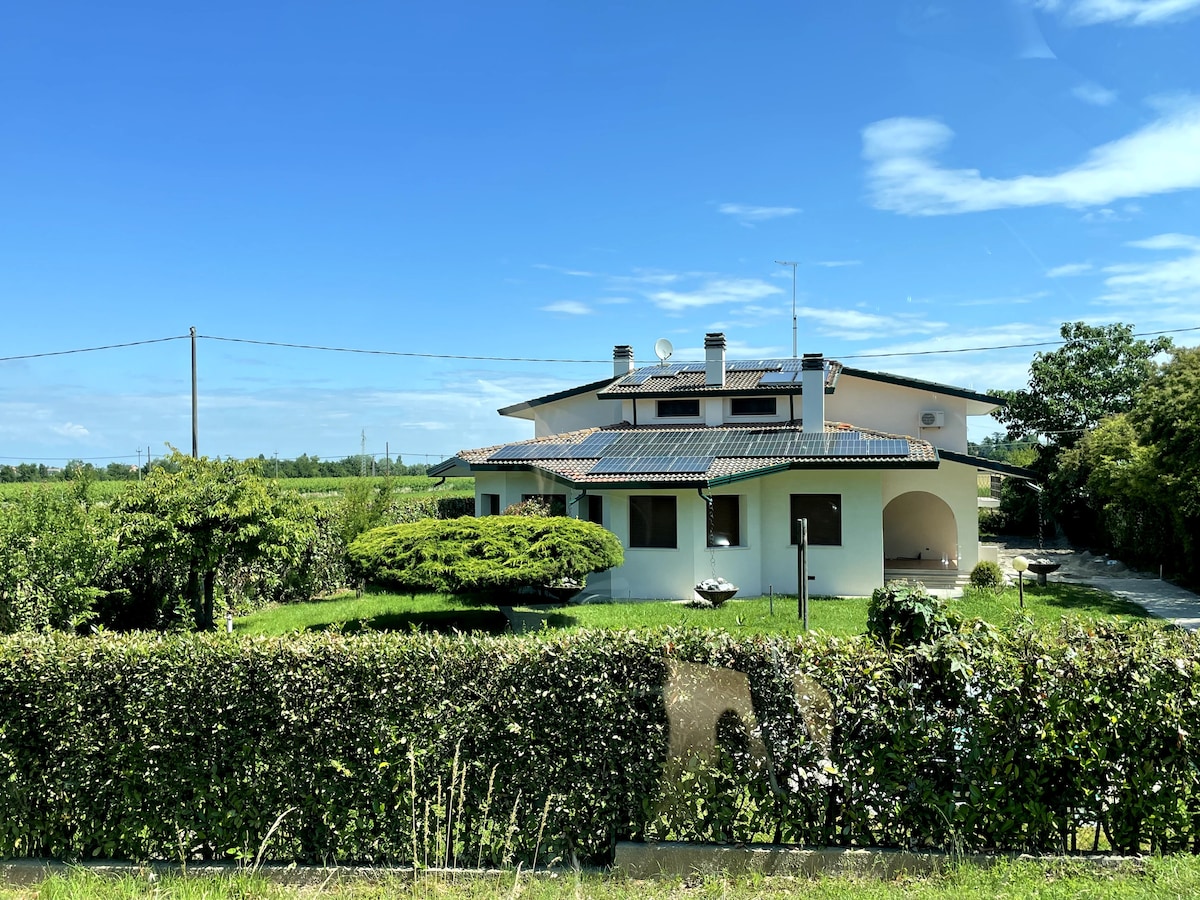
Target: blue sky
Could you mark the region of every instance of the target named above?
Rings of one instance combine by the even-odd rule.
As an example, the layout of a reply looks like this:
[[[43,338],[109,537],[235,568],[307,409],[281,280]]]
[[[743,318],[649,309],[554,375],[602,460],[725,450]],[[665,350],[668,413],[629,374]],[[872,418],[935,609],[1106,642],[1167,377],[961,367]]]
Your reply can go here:
[[[212,3],[10,4],[0,16],[0,166],[0,358],[199,333],[200,452],[213,455],[349,456],[361,447],[415,461],[530,435],[529,424],[496,416],[497,407],[608,375],[613,344],[633,344],[639,362],[652,362],[656,338],[673,340],[677,359],[701,358],[704,332],[725,330],[733,359],[791,355],[792,270],[773,261],[797,260],[799,351],[983,390],[1023,385],[1033,349],[872,358],[868,355],[1051,342],[1063,321],[1131,322],[1139,333],[1200,327],[1200,0],[1011,0],[853,3]],[[133,458],[137,448],[190,447],[189,342],[176,340],[109,351],[0,361],[0,461]],[[565,363],[351,354],[218,341],[217,337],[435,355],[579,360]],[[975,438],[996,427],[980,419]],[[1194,345],[1200,330],[1175,336]]]

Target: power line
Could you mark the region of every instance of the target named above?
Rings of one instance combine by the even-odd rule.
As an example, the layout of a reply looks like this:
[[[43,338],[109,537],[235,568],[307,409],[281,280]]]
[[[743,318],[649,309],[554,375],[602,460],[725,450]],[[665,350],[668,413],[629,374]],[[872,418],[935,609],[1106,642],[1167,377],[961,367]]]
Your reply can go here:
[[[0,362],[12,361],[59,356],[131,347],[179,340],[186,339],[188,335],[174,336],[91,347],[29,354],[0,357]]]
[[[467,354],[447,354],[340,347],[198,334],[197,339],[283,348],[407,358],[494,362],[585,364],[611,363],[611,359],[586,359],[473,355]],[[838,359],[865,359],[957,354],[1066,345],[1066,340],[1047,341],[960,348],[854,354],[838,354]],[[0,362],[42,358],[117,349],[188,339],[191,335],[177,335],[167,337],[83,348],[0,357]],[[1184,328],[1133,333],[1131,337],[1140,338],[1200,331],[1200,326]]]

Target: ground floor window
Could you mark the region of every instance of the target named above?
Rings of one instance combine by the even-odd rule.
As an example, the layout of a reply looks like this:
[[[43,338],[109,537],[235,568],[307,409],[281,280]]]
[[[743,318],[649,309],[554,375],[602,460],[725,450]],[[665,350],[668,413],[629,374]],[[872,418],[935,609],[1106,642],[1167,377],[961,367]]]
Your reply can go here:
[[[791,523],[791,544],[799,544],[799,519],[808,519],[808,544],[813,545],[827,545],[840,546],[842,542],[841,530],[841,496],[836,494],[792,494],[790,503]]]
[[[603,500],[602,496],[596,495],[586,495],[585,500],[586,505],[584,510],[586,520],[599,525],[603,525]]]
[[[741,546],[740,528],[741,510],[741,497],[737,495],[717,495],[712,497],[707,530],[707,543],[708,547]]]
[[[554,494],[522,494],[522,502],[534,500],[548,507],[552,516],[563,516],[567,515],[566,494],[552,493]]]
[[[629,501],[629,514],[630,530],[629,547],[634,548],[677,548],[677,505],[675,496],[630,496]]]
[[[478,515],[483,516],[500,515],[500,495],[493,493],[484,493],[480,495],[480,509]]]

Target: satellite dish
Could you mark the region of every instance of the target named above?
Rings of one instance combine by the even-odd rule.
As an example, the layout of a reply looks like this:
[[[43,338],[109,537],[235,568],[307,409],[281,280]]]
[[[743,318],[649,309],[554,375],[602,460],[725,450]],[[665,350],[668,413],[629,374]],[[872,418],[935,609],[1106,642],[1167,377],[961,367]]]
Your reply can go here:
[[[654,351],[660,361],[665,363],[667,359],[669,359],[673,352],[673,345],[667,338],[662,338],[657,340],[654,346]]]

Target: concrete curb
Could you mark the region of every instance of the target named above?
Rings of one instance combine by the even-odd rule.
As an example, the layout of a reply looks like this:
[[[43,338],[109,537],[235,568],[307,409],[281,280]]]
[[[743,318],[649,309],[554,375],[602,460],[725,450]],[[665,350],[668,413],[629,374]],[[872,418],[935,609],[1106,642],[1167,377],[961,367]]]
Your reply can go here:
[[[1141,858],[1100,855],[1072,856],[1035,856],[1020,854],[984,854],[954,855],[942,853],[922,853],[899,850],[827,848],[810,849],[764,845],[733,846],[667,842],[652,844],[621,842],[616,847],[615,869],[629,877],[638,879],[665,876],[748,874],[814,877],[822,875],[868,877],[891,880],[903,875],[926,876],[941,873],[959,862],[986,868],[1002,861],[1025,860],[1052,865],[1086,865],[1099,870],[1141,869]]]

